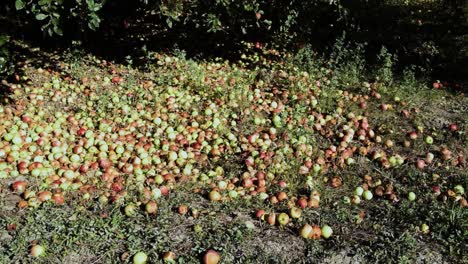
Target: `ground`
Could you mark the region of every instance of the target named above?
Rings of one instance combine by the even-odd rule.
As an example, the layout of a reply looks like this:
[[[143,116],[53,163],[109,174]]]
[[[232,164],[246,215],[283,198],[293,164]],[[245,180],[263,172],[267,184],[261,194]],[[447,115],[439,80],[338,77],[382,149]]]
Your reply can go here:
[[[154,54],[144,69],[105,61],[86,54],[47,52],[25,46],[29,52],[20,65],[15,81],[3,82],[4,95],[0,109],[0,263],[36,262],[41,263],[130,263],[137,252],[146,252],[151,263],[161,263],[165,252],[174,252],[178,263],[199,263],[207,250],[213,249],[220,253],[222,263],[360,263],[364,262],[437,263],[467,263],[468,219],[465,190],[468,186],[465,157],[468,147],[467,132],[467,97],[448,83],[439,89],[407,74],[385,82],[363,75],[350,76],[317,60],[317,67],[301,67],[293,55],[272,50],[259,54],[246,53],[239,62],[190,60],[179,54]],[[331,227],[334,231],[330,238],[303,238],[299,230],[306,224]],[[29,249],[37,244],[46,248],[44,256],[32,257]],[[291,218],[287,223],[278,223],[279,213],[287,213]],[[290,208],[301,208],[299,217],[294,219]],[[147,209],[152,201],[157,203],[156,214]],[[369,192],[363,195],[356,192],[359,187]],[[264,217],[258,217],[259,210],[265,210]],[[270,215],[276,215],[276,221],[268,221]]]

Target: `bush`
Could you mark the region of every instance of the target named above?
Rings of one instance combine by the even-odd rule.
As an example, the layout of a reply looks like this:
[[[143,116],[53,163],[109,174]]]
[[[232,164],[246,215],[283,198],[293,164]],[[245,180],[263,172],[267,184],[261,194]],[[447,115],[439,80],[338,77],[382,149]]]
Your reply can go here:
[[[12,74],[13,67],[12,62],[10,58],[10,52],[8,43],[10,37],[7,35],[0,35],[0,75]]]
[[[332,44],[345,32],[348,40],[354,43],[368,43],[365,56],[376,57],[383,45],[387,48],[389,54],[397,54],[401,64],[416,64],[426,67],[447,68],[459,70],[459,65],[467,55],[466,51],[467,11],[462,0],[446,1],[439,0],[427,1],[386,0],[382,1],[354,0],[312,0],[308,1],[256,0],[114,0],[110,1],[102,0],[42,0],[36,1],[10,0],[6,2],[8,8],[18,10],[14,15],[25,25],[28,24],[36,29],[40,29],[47,35],[64,38],[68,44],[72,40],[82,40],[87,46],[98,46],[104,51],[119,49],[118,55],[128,55],[128,50],[145,45],[150,50],[171,47],[175,47],[200,54],[231,53],[243,48],[242,42],[259,42],[258,48],[270,44],[278,48],[300,48],[309,43],[314,49],[319,50]]]

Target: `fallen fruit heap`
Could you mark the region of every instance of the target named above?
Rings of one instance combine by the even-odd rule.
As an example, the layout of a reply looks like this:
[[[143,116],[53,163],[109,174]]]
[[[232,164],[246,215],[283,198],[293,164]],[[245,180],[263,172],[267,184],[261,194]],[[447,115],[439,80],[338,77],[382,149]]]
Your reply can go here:
[[[18,76],[19,84],[10,84],[13,104],[0,107],[0,179],[6,179],[14,192],[22,195],[23,200],[18,203],[19,208],[35,208],[44,203],[64,204],[71,199],[85,200],[122,205],[126,214],[132,217],[142,204],[148,214],[158,214],[158,200],[185,183],[214,202],[241,199],[260,199],[271,204],[281,204],[277,212],[258,211],[256,215],[270,224],[284,226],[300,217],[303,209],[320,207],[320,194],[316,187],[324,182],[334,188],[339,188],[343,183],[343,178],[329,173],[363,162],[375,163],[384,170],[408,164],[424,171],[427,167],[462,166],[465,162],[462,152],[455,153],[444,146],[427,153],[425,158],[407,152],[398,153],[396,145],[409,147],[422,137],[428,146],[438,141],[421,128],[402,135],[385,134],[381,128],[371,122],[369,107],[375,106],[374,110],[402,112],[401,118],[409,118],[414,114],[399,97],[390,103],[382,103],[378,83],[363,83],[361,88],[366,94],[354,94],[348,91],[327,89],[329,81],[327,76],[319,78],[293,68],[271,70],[272,79],[266,80],[255,78],[251,71],[226,63],[197,63],[160,55],[156,79],[151,76],[135,80],[134,71],[99,60],[97,67],[77,78],[65,75],[70,66],[64,64],[61,71],[34,69],[24,65],[25,72],[45,81],[40,85],[31,82],[27,76]],[[363,184],[343,199],[347,203],[359,204],[362,198],[369,201],[375,196],[397,202],[402,194],[397,195],[391,182],[383,183],[366,174]],[[306,224],[300,230],[300,235],[306,238],[330,237],[333,232],[330,226],[313,226]],[[295,184],[308,190],[308,195],[298,196],[288,191],[290,181],[285,175],[295,174]],[[463,187],[459,185],[447,191],[448,195],[466,207]],[[324,102],[333,99],[333,109],[326,109]],[[447,129],[456,134],[459,127],[454,124]],[[179,212],[184,215],[189,210],[181,205]],[[109,73],[105,77],[98,74],[104,69]],[[409,193],[410,200],[416,200],[416,194]]]

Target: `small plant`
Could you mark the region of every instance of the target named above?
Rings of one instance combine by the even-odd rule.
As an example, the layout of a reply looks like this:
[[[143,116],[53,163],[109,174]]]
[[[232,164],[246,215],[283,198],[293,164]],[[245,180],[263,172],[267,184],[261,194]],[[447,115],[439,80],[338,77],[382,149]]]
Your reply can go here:
[[[382,47],[377,57],[378,59],[378,68],[375,75],[376,75],[376,79],[390,86],[393,82],[394,77],[393,73],[394,69],[394,66],[397,60],[396,55],[392,55],[385,47]]]

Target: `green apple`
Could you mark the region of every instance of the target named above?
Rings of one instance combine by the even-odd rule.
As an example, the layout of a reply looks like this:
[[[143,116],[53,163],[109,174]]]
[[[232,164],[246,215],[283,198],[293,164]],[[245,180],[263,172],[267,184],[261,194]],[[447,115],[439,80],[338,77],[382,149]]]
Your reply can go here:
[[[290,210],[290,216],[293,218],[300,218],[302,214],[302,210],[301,209],[296,207],[292,207]]]
[[[311,235],[313,229],[311,225],[307,224],[306,224],[299,230],[301,237],[302,237],[306,239],[308,239],[312,236]]]
[[[416,197],[416,194],[413,192],[409,192],[408,195],[408,200],[411,201],[415,201]]]
[[[139,252],[135,254],[133,258],[133,263],[136,264],[145,264],[147,262],[148,256],[143,252]]]
[[[363,194],[364,190],[361,186],[359,186],[355,189],[354,193],[355,195],[360,196]]]
[[[369,190],[367,190],[363,192],[363,198],[366,200],[371,200],[373,197],[373,195],[371,191]]]
[[[459,185],[456,185],[454,188],[454,190],[457,194],[462,195],[464,194],[464,190],[463,186]]]
[[[429,233],[429,226],[426,224],[422,224],[420,228],[421,232],[425,234]]]
[[[425,139],[425,142],[428,144],[433,144],[433,138],[431,136],[427,136]]]
[[[278,216],[278,223],[282,226],[287,225],[289,222],[289,215],[285,213],[280,213]]]
[[[331,227],[327,225],[324,225],[321,230],[321,233],[324,238],[330,238],[333,233],[333,231]]]
[[[136,212],[136,206],[134,204],[130,204],[128,205],[127,205],[124,209],[126,216],[130,217],[135,216]]]

